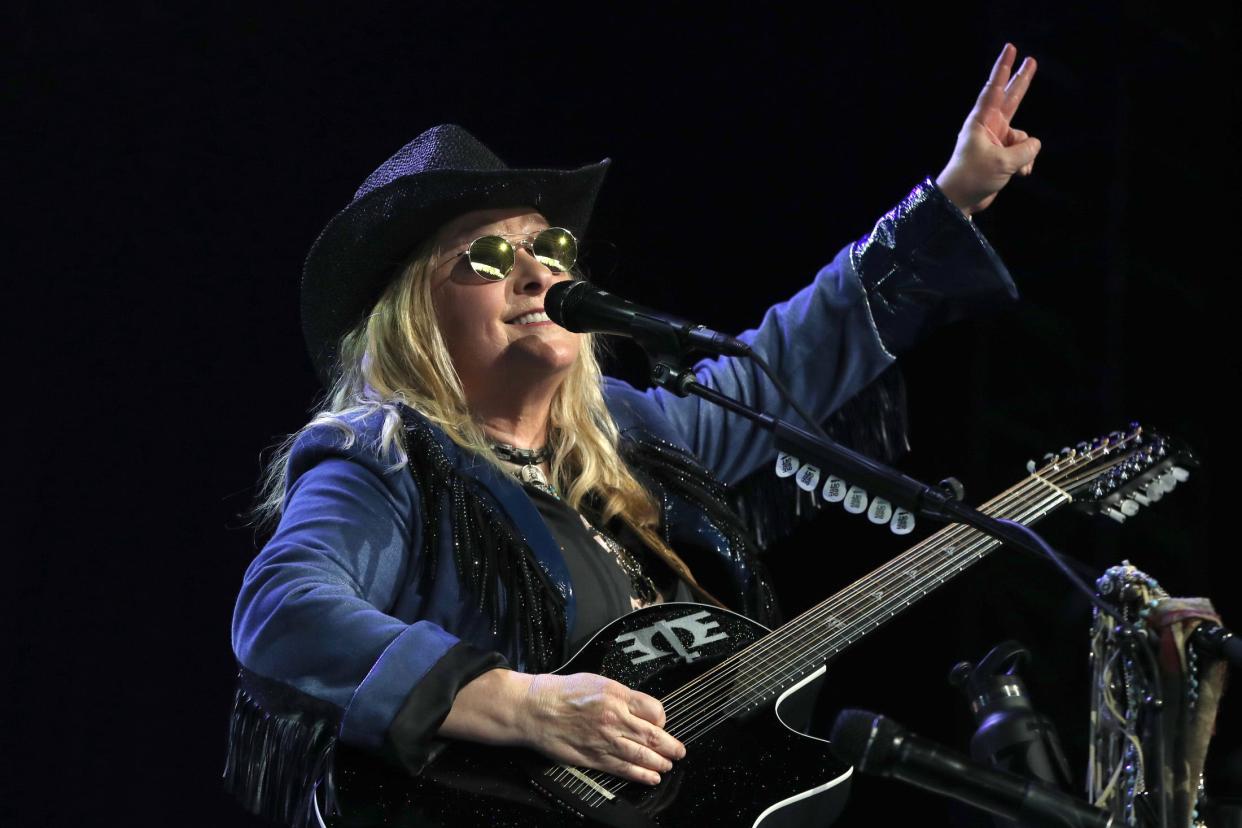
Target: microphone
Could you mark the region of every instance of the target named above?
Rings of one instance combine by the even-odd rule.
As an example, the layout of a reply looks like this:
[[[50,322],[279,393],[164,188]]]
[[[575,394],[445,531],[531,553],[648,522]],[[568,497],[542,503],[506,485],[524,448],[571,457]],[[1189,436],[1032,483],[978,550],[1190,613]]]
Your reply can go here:
[[[547,291],[543,308],[552,321],[573,332],[613,334],[637,339],[642,344],[653,334],[673,333],[683,348],[694,348],[714,355],[749,356],[752,351],[748,345],[730,336],[658,311],[652,310],[623,299],[584,281],[565,281],[553,284]]]
[[[830,739],[840,755],[864,773],[900,779],[919,787],[947,796],[1026,826],[1046,826],[1058,828],[1095,826],[1106,828],[1112,824],[1111,814],[1035,781],[973,763],[963,756],[933,742],[911,734],[895,722],[877,714],[860,710],[845,710],[837,716]]]

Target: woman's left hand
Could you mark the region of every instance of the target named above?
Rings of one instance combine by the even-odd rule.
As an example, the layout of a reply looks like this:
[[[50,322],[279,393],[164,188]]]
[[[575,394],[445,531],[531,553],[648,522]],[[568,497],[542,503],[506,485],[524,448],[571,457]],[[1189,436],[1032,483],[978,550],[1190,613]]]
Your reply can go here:
[[[935,181],[943,193],[968,216],[987,207],[1015,174],[1029,176],[1041,145],[1038,139],[1009,125],[1036,71],[1036,61],[1028,56],[1011,79],[1010,72],[1018,51],[1012,44],[1006,44],[973,108],[961,128],[952,157]]]

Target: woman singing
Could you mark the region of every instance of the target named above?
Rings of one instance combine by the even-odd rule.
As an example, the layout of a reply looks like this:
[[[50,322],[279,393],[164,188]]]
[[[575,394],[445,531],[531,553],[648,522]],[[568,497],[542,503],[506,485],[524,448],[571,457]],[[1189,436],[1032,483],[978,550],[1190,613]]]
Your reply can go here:
[[[287,441],[271,464],[260,512],[275,522],[274,532],[246,573],[234,616],[233,645],[241,670],[226,779],[250,809],[287,822],[307,821],[338,746],[381,757],[411,775],[423,774],[454,741],[529,748],[553,760],[651,786],[686,755],[687,747],[663,729],[665,713],[658,699],[598,674],[552,672],[600,627],[634,609],[669,600],[719,604],[771,626],[776,603],[746,527],[728,507],[728,487],[773,462],[776,452],[769,434],[694,397],[641,389],[601,376],[592,335],[572,333],[549,320],[543,302],[552,284],[577,277],[577,255],[608,161],[570,170],[510,168],[470,134],[451,124],[423,132],[377,169],[321,234],[306,259],[301,291],[302,322],[310,354],[328,392],[315,417]],[[801,404],[822,422],[876,378],[930,327],[1017,295],[1008,272],[968,218],[988,205],[1014,174],[1029,174],[1040,144],[1009,124],[1036,68],[1030,58],[1010,77],[1017,50],[1006,45],[940,176],[922,182],[868,234],[844,249],[792,298],[769,309],[756,329],[741,336],[775,368]],[[800,421],[752,363],[732,357],[704,360],[693,368],[700,382],[796,423]]]

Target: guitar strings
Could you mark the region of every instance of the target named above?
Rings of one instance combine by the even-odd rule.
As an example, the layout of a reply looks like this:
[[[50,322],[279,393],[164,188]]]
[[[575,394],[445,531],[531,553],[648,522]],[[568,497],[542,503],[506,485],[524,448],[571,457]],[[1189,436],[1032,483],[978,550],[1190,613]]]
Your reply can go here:
[[[1000,543],[977,530],[961,524],[953,524],[917,546],[888,566],[882,567],[761,641],[779,641],[777,646],[756,647],[741,651],[750,657],[741,659],[732,666],[777,670],[783,674],[792,666],[788,652],[795,648],[794,660],[803,660],[808,651],[803,648],[808,638],[815,640],[813,649],[825,649],[825,657],[839,649],[842,639],[852,640],[870,626],[875,628],[911,604],[916,596],[920,597],[970,566]],[[1034,522],[1047,514],[1059,500],[1069,499],[1060,491],[1031,502],[1032,489],[1053,488],[1037,477],[986,504],[981,509],[994,515],[1010,511],[1026,522]],[[735,692],[747,689],[745,669],[733,669],[726,678],[729,687],[716,680],[714,689]],[[667,729],[674,718],[682,719],[699,711],[694,707],[686,708],[690,698],[676,700],[666,722]],[[861,607],[866,609],[865,615],[844,624],[832,611],[848,616]],[[899,584],[895,598],[879,604],[895,583]],[[920,573],[924,576],[917,585],[908,580]],[[693,701],[700,707],[704,700],[701,691]],[[927,563],[937,561],[928,576]],[[953,557],[947,559],[941,556],[942,549]],[[1073,473],[1058,475],[1068,480]],[[760,683],[750,679],[752,688]],[[863,600],[854,600],[862,592]],[[742,660],[753,662],[743,666]]]
[[[821,639],[823,611],[835,608],[855,609],[859,603],[847,608],[841,605],[866,589],[868,597],[876,594],[875,586],[883,584],[895,572],[904,571],[907,578],[913,570],[909,564],[922,557],[922,564],[937,558],[941,563],[933,567],[933,586],[911,590],[908,583],[903,584],[902,597],[907,598],[918,592],[924,594],[967,568],[1000,543],[965,525],[953,523],[888,564],[871,573],[776,632],[761,639],[703,675],[666,697],[668,701],[694,687],[700,691],[680,700],[680,706],[674,705],[675,711],[683,714],[711,710],[703,704],[705,689],[735,690],[742,671],[737,669],[745,659],[770,669],[766,675],[742,688],[751,691],[772,677],[771,660],[785,656],[787,662],[777,667],[782,682],[789,665],[787,650],[805,645],[808,638]],[[1066,484],[1081,466],[1097,459],[1097,455],[1113,450],[1135,436],[1072,458],[1063,458],[985,504],[981,509],[997,513],[1016,503],[1026,507],[1026,517],[1047,515],[1059,500],[1067,500],[1066,496],[1051,480]],[[913,602],[908,600],[899,608],[884,613],[888,606],[873,606],[866,616],[847,625],[837,626],[838,637],[830,638],[827,655],[839,647],[842,639],[852,642],[854,636],[865,634],[869,625],[874,629]],[[935,554],[946,542],[957,542],[973,534],[963,553],[946,562]],[[1082,480],[1098,475],[1127,458],[1117,458],[1103,470],[1097,469],[1067,484],[1073,486]],[[686,739],[691,741],[715,725],[709,722],[708,726],[687,733]],[[741,704],[734,704],[735,709],[727,713],[727,718],[756,699],[743,697]],[[1036,490],[1044,490],[1046,496],[1031,506],[1030,497]],[[626,782],[606,774],[614,790]],[[702,716],[682,725],[683,729],[701,724]],[[801,654],[824,648],[825,642],[821,641]],[[666,721],[666,728],[673,733],[672,718],[671,712]],[[717,673],[715,682],[703,682],[712,673]],[[697,702],[696,708],[684,708],[688,702]],[[1065,471],[1059,468],[1064,461],[1071,464]],[[762,696],[772,692],[773,688],[765,686]],[[1047,496],[1047,489],[1053,489],[1055,496]],[[875,621],[876,611],[883,620]],[[980,546],[988,548],[978,552]]]
[[[744,670],[736,669],[712,683],[711,689],[717,692],[681,700],[683,706],[667,713],[665,729],[688,745],[716,726],[785,684],[789,677],[784,670],[801,655],[818,650],[835,650],[843,639],[846,643],[878,626],[873,617],[876,611],[886,609],[872,605],[871,612],[853,619],[846,625],[832,629],[837,635],[824,640],[822,623],[807,623],[816,610],[831,609],[849,609],[862,606],[864,602],[854,601],[851,607],[838,607],[861,592],[875,594],[874,582],[882,579],[878,570],[856,582],[844,591],[806,613],[781,630],[760,640],[766,644],[790,627],[799,627],[794,635],[786,635],[775,651],[756,656],[762,648],[756,649],[747,660],[762,671],[757,680],[744,674]],[[965,554],[974,544],[960,544],[963,535],[970,534],[962,524],[953,524],[936,534],[959,542],[959,548],[965,550],[940,566],[932,567],[928,582],[933,586],[902,591],[911,595],[923,594],[944,583],[943,572],[953,568],[953,575],[964,570],[982,556]],[[901,557],[908,564],[921,557],[927,562],[935,560],[935,556],[919,555],[931,551],[927,547],[935,545],[924,541]],[[629,782],[611,775],[611,782],[604,783],[610,793],[615,793]],[[1036,501],[1032,511],[1037,514],[1048,502]],[[1016,495],[1018,500],[1028,500],[1029,490]],[[880,569],[890,572],[903,567],[889,565]],[[883,620],[887,620],[897,613],[882,611]],[[775,687],[764,686],[776,677]],[[694,701],[694,707],[683,707],[687,701]],[[764,691],[756,695],[753,690],[762,686]],[[772,670],[772,661],[784,659],[776,664]],[[1028,490],[1041,487],[1026,485]],[[805,646],[808,641],[813,642],[809,648]]]
[[[756,665],[758,676],[742,676],[736,687],[726,688],[722,698],[710,698],[685,713],[692,718],[687,721],[680,721],[675,730],[684,741],[693,741],[719,723],[781,688],[785,683],[784,678],[797,678],[798,665],[813,655],[825,658],[894,617],[904,606],[893,607],[874,604],[844,627],[834,627],[835,634],[824,639],[816,627],[807,628],[805,635],[785,649],[795,651],[776,654],[773,661]],[[952,561],[947,563],[936,574],[937,586],[964,571],[999,544],[991,538],[967,541]],[[897,598],[920,596],[928,590],[920,586],[899,592]],[[1031,511],[1032,515],[1046,514],[1048,502],[1035,504]],[[787,675],[791,667],[795,672],[794,676]],[[810,638],[811,646],[805,646]]]
[[[696,716],[689,721],[679,721],[684,741],[693,741],[727,718],[783,686],[805,656],[819,649],[827,657],[862,634],[874,629],[914,602],[913,596],[926,594],[986,555],[1001,543],[964,524],[952,524],[800,616],[783,628],[763,638],[665,697],[667,731],[674,732],[673,719]],[[1066,484],[1081,466],[1137,437],[1137,433],[1110,445],[1100,446],[1087,453],[1055,462],[983,505],[980,510],[995,514],[1017,505],[1026,509],[1019,519],[1035,522],[1068,498],[1050,479]],[[827,612],[850,613],[865,603],[852,600],[864,591],[869,603],[873,597],[882,597],[895,580],[903,583],[897,594],[905,600],[900,604],[873,604],[866,614],[846,624]],[[617,790],[627,782],[608,773],[585,771],[595,783],[612,781],[611,790]],[[924,571],[922,582],[932,585],[913,588],[910,582],[922,566],[934,560],[931,579]],[[744,676],[741,667],[760,668],[759,680]],[[723,706],[715,696],[744,691]],[[951,560],[940,557],[939,550],[950,542]],[[824,624],[830,620],[829,628],[837,634],[824,639]],[[1046,496],[1031,503],[1031,496],[1042,489]],[[1102,473],[1099,468],[1079,478],[1084,480]],[[577,787],[588,792],[592,786],[578,781]],[[560,779],[570,775],[562,765]],[[1059,466],[1066,461],[1071,465],[1063,471]],[[724,712],[723,719],[711,716]],[[971,535],[966,545],[959,542]],[[605,798],[596,793],[599,803]]]
[[[932,581],[937,581],[940,574],[942,569],[963,566],[962,555],[946,562],[940,551],[949,543],[953,554],[964,548],[960,542],[970,531],[965,527],[954,524],[886,565],[864,577],[771,635],[764,638],[761,645],[744,651],[745,655],[718,676],[725,682],[735,685],[741,671],[733,668],[742,667],[742,661],[769,662],[784,655],[791,647],[798,647],[807,636],[818,636],[825,625],[838,629],[848,626],[839,618],[866,604],[874,605],[876,599],[890,593],[894,583],[901,582],[903,586],[909,586],[908,579],[921,571],[928,586],[918,588],[924,593],[935,587]],[[699,701],[708,682],[702,681],[684,687],[664,700],[672,709],[668,719],[677,718],[685,712],[688,704]],[[1027,496],[1030,492],[1020,492],[1018,498]]]
[[[915,593],[924,595],[980,559],[1000,543],[963,524],[953,524],[937,533],[887,565],[865,577],[779,631],[768,636],[736,655],[750,655],[750,660],[767,670],[767,674],[740,687],[752,693],[756,687],[762,687],[761,698],[784,684],[786,679],[798,677],[788,675],[787,671],[792,664],[787,651],[801,647],[803,651],[794,655],[796,659],[818,649],[826,656],[840,648],[841,642],[851,643],[854,637],[865,634],[869,625],[873,630],[910,604]],[[1060,471],[1058,462],[1043,470],[985,504],[982,510],[997,514],[1018,505],[1025,508],[1019,518],[1031,522],[1043,517],[1055,507],[1057,502],[1071,499],[1048,478],[1056,479],[1063,484],[1072,479],[1080,466],[1093,460],[1107,448],[1115,449],[1120,442],[1071,459],[1069,469]],[[868,599],[880,592],[875,587],[890,585],[892,573],[902,571],[908,579],[918,568],[908,566],[919,558],[921,565],[932,559],[929,552],[942,563],[933,568],[932,586],[910,589],[911,584],[905,581],[899,595],[903,600],[899,607],[893,608],[896,602],[871,606],[866,615],[847,625],[838,622],[833,625],[838,635],[822,641],[822,617],[813,620],[808,616],[823,615],[814,611],[838,608],[865,589]],[[714,712],[704,704],[703,692],[679,700],[682,705],[668,715],[665,728],[674,733],[673,719],[677,713]],[[703,716],[681,724],[687,740],[697,738],[713,725],[692,729],[702,723]],[[738,658],[728,669],[727,683],[734,686],[722,688],[737,691],[738,679],[746,680],[738,668],[742,659]],[[957,543],[952,552],[962,551],[947,562],[936,554],[945,542]],[[725,719],[758,699],[743,695],[726,714]],[[705,683],[696,680],[669,695],[668,700],[696,683],[701,691]],[[1068,484],[1074,486],[1081,480],[1100,475],[1104,470],[1097,469]],[[1044,498],[1031,502],[1031,495],[1038,490],[1044,490]],[[776,688],[768,685],[774,672],[779,675]],[[807,638],[816,639],[814,646],[805,649]],[[685,704],[692,701],[697,702],[696,708],[685,708]],[[785,663],[777,663],[773,672],[771,662],[783,658]],[[969,542],[962,545],[963,536],[971,536]],[[1119,458],[1105,469],[1128,458]],[[861,604],[856,601],[850,609],[854,609]],[[721,682],[716,681],[716,689],[721,689]],[[1050,488],[1055,495],[1046,494]]]
[[[758,702],[799,678],[800,671],[795,666],[798,662],[805,663],[806,656],[816,651],[825,658],[851,644],[854,639],[874,630],[927,592],[963,571],[1001,543],[969,528],[955,525],[943,533],[942,540],[961,543],[963,534],[974,535],[964,547],[963,554],[935,569],[933,587],[911,590],[906,582],[899,594],[902,600],[899,605],[872,604],[865,615],[853,619],[851,624],[832,623],[838,635],[818,642],[789,659],[787,652],[768,653],[761,666],[768,671],[757,681],[751,680],[749,688],[743,681],[741,689],[751,694],[740,693],[732,705],[720,706],[715,710],[701,708],[700,712],[717,713],[718,717],[702,716],[681,725],[681,738],[689,744],[748,705]],[[998,498],[990,506],[1008,507],[1021,522],[1030,523],[1040,519],[1059,506],[1057,502],[1073,500],[1066,493],[1045,480],[1045,486],[1057,495],[1031,501],[1031,490],[1041,488],[1037,485],[1025,485],[1008,497]],[[803,625],[803,635],[785,642],[784,651],[805,643],[806,638],[820,638],[820,625]],[[885,580],[876,573],[871,577],[859,582],[868,586]],[[626,780],[609,777],[613,780],[610,792],[618,790],[626,784]],[[1019,515],[1014,509],[1014,501],[1025,507]],[[777,662],[773,671],[771,662],[784,656],[784,663]],[[919,556],[911,554],[905,556],[908,563]],[[671,723],[666,725],[671,733],[677,730]],[[882,569],[891,571],[902,567],[890,566]],[[917,570],[912,569],[905,574],[912,577]],[[762,688],[758,696],[753,695],[756,687]],[[993,514],[1007,511],[1002,508],[993,510]],[[1073,474],[1061,474],[1066,480]],[[927,543],[927,547],[944,545]],[[793,673],[788,672],[791,666],[795,667]],[[842,604],[842,600],[828,603]],[[737,678],[743,678],[736,669]],[[881,597],[879,592],[871,595]]]
[[[954,543],[969,535],[983,535],[965,524],[951,524],[891,561],[880,567],[801,615],[785,626],[735,654],[712,670],[701,675],[662,699],[667,713],[670,702],[676,708],[689,700],[678,697],[700,688],[721,673],[731,671],[730,680],[736,679],[736,671],[729,670],[749,657],[768,656],[762,651],[787,643],[790,634],[799,634],[813,619],[817,621],[833,610],[854,609],[845,604],[863,591],[869,597],[875,594],[878,587],[891,585],[894,572],[908,577],[916,558],[923,558],[920,565],[938,556],[939,549],[947,542]],[[998,512],[1016,502],[1022,504],[1036,490],[1050,488],[1047,473],[1050,469],[1045,469],[997,496],[983,506],[980,510]],[[1088,478],[1103,473],[1098,469],[1070,483],[1078,467],[1097,458],[1091,455],[1081,455],[1069,469],[1062,471],[1054,469],[1054,477],[1073,486]],[[1059,490],[1057,496],[1048,499],[1052,501],[1065,498]],[[937,572],[946,568],[936,567]],[[957,563],[951,562],[948,569]]]

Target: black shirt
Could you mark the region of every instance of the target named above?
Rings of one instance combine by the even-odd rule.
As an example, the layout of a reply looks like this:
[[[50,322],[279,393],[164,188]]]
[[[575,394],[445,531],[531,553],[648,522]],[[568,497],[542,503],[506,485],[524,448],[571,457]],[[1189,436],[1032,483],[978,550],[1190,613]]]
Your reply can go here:
[[[524,487],[563,552],[575,594],[576,618],[568,636],[569,653],[573,654],[597,631],[610,622],[644,605],[630,579],[613,552],[594,536],[584,523],[584,518],[560,499],[532,486]],[[643,544],[631,534],[619,532],[614,539],[623,545],[643,569],[643,573],[653,581],[661,600],[691,601],[690,591],[661,560],[644,552]]]

